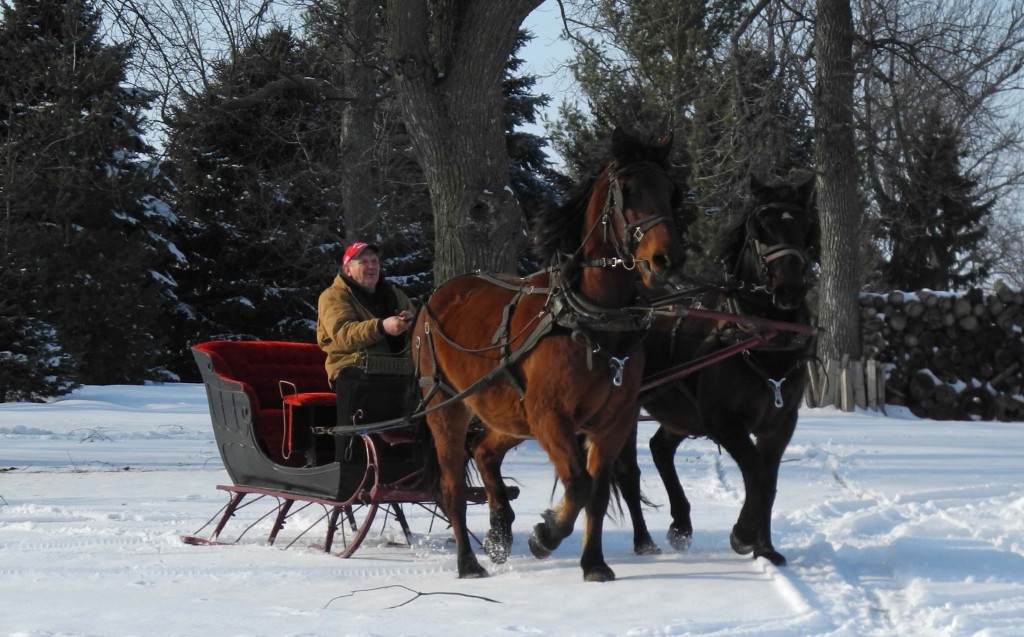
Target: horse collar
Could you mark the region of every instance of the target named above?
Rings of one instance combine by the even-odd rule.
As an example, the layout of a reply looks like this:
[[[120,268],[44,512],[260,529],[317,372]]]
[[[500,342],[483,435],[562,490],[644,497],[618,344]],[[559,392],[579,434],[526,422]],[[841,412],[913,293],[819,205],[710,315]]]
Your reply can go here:
[[[645,331],[649,328],[653,319],[653,309],[647,306],[616,308],[609,308],[595,304],[571,288],[563,286],[556,287],[550,296],[548,308],[558,326],[571,330],[588,330],[608,332],[622,332]]]

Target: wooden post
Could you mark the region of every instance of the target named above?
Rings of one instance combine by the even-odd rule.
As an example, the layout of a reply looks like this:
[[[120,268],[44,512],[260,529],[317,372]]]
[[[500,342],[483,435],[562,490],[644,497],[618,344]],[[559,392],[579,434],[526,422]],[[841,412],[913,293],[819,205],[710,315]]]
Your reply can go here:
[[[822,394],[823,386],[827,381],[823,382],[823,379],[818,374],[818,369],[815,363],[816,361],[811,360],[806,362],[808,378],[808,382],[805,388],[805,402],[808,407],[820,407],[823,398]]]
[[[865,371],[867,396],[867,407],[870,409],[879,410],[877,376],[878,372],[877,361],[870,359],[866,361]]]
[[[853,406],[865,409],[867,405],[864,368],[864,360],[850,360],[847,372],[852,388],[853,405],[849,410],[853,412]]]
[[[867,407],[881,412],[885,414],[885,379],[882,364],[878,361],[870,358],[866,363],[865,373],[866,377],[867,401]]]
[[[848,354],[844,354],[840,363],[839,382],[838,390],[840,393],[837,402],[841,410],[845,412],[850,412],[854,411],[854,401],[852,384],[852,380],[849,376],[850,359]]]
[[[826,369],[825,383],[822,389],[822,394],[819,406],[825,407],[837,404],[837,396],[839,396],[838,388],[840,380],[839,367],[839,362],[834,359],[830,359],[827,364]]]

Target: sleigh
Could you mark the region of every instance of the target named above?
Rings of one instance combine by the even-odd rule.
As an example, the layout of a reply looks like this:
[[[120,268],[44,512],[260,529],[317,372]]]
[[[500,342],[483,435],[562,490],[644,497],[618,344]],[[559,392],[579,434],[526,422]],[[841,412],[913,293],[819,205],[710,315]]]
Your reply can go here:
[[[287,547],[314,536],[313,546],[349,558],[375,531],[391,545],[410,545],[414,537],[405,511],[412,506],[428,511],[430,521],[448,522],[436,503],[439,496],[424,472],[426,461],[423,429],[405,420],[409,412],[412,371],[406,359],[376,359],[358,367],[345,368],[336,381],[342,389],[340,401],[327,380],[324,364],[325,355],[316,344],[272,341],[210,341],[191,348],[205,385],[217,447],[231,483],[216,486],[227,495],[227,504],[197,532],[182,539],[190,545],[233,544],[257,528],[266,533],[266,544],[274,544],[290,522],[303,518],[306,528],[290,535]],[[388,422],[390,426],[360,433],[334,435],[339,408],[346,414],[345,423]],[[228,528],[244,508],[258,506],[266,513],[237,530]],[[469,501],[476,504],[487,501],[482,488],[469,488]],[[396,524],[401,533],[398,541],[389,534]],[[310,509],[318,513],[310,523]]]

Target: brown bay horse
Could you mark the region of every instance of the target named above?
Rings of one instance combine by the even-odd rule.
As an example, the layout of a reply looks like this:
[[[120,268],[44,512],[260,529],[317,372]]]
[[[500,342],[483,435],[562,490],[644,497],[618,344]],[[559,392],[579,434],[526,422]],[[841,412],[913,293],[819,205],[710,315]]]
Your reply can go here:
[[[585,509],[587,519],[581,562],[586,581],[609,581],[615,575],[604,559],[600,536],[609,501],[611,465],[635,428],[636,400],[644,370],[642,341],[653,313],[637,294],[637,281],[652,289],[675,277],[684,260],[682,245],[671,217],[680,195],[667,171],[671,139],[647,143],[616,129],[612,139],[611,159],[572,192],[564,205],[541,213],[533,233],[538,254],[550,267],[527,278],[483,274],[458,276],[440,285],[419,313],[411,340],[427,411],[426,417],[440,469],[440,499],[456,537],[458,577],[486,577],[472,549],[466,523],[466,490],[467,433],[473,416],[484,426],[475,459],[488,492],[492,527],[487,536],[487,551],[495,562],[505,561],[511,548],[513,515],[500,474],[500,462],[507,450],[533,437],[548,454],[565,491],[561,500],[534,528],[528,544],[535,557],[547,557],[572,531],[579,513]]]
[[[685,378],[641,393],[640,403],[660,426],[650,441],[651,456],[668,493],[672,521],[666,538],[677,551],[689,548],[693,532],[689,504],[673,461],[677,448],[686,437],[707,437],[726,449],[741,470],[745,491],[744,503],[729,540],[736,553],[764,557],[777,566],[785,563],[785,558],[774,548],[771,536],[771,520],[781,459],[794,433],[807,379],[807,363],[813,356],[813,340],[806,335],[781,334],[769,342],[705,368]],[[749,205],[736,224],[720,241],[717,253],[727,272],[729,288],[702,297],[705,308],[801,324],[811,321],[805,299],[811,266],[817,259],[818,231],[813,199],[813,182],[768,186],[752,178]],[[659,317],[645,344],[647,378],[750,336],[735,324],[690,317],[679,319]],[[641,509],[640,476],[634,439],[625,445],[614,477],[628,508],[634,528],[634,549],[638,554],[660,552],[648,533]]]

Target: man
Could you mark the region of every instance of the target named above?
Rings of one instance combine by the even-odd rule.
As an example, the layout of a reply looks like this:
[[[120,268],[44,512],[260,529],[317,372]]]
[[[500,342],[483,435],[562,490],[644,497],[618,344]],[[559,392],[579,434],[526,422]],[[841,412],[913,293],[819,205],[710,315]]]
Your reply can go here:
[[[364,354],[397,354],[405,348],[406,332],[411,328],[414,312],[408,297],[380,276],[379,246],[362,242],[354,242],[346,249],[341,262],[341,268],[332,285],[321,294],[318,301],[317,344],[328,354],[325,365],[329,381],[333,384],[343,367],[359,364]]]

